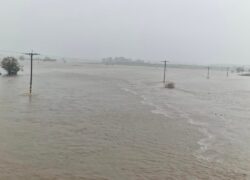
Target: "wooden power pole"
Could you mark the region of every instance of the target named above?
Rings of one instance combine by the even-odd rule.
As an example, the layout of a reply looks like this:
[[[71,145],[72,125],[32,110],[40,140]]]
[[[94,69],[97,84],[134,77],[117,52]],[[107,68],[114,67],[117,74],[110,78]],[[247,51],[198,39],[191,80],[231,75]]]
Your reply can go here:
[[[228,66],[227,71],[227,77],[229,77],[229,70],[230,68]]]
[[[164,62],[164,71],[163,82],[165,85],[166,79],[166,65],[168,61],[164,60],[166,61],[161,61]]]
[[[207,78],[208,80],[210,77],[210,67],[208,65]]]
[[[29,55],[31,59],[29,60],[31,60],[30,65],[30,86],[29,91],[31,95],[32,93],[32,87],[33,73],[33,56],[38,55],[40,54],[36,53],[33,53],[33,51],[30,53],[25,53],[25,55]]]

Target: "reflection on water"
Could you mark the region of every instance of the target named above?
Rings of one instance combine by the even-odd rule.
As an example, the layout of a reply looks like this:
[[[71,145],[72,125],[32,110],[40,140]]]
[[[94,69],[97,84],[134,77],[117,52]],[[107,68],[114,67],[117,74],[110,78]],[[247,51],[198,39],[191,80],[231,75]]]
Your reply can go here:
[[[233,75],[227,79],[222,72],[211,72],[211,80],[206,79],[206,72],[199,70],[169,69],[167,77],[176,82],[177,86],[175,90],[165,90],[160,82],[162,68],[90,65],[82,64],[78,66],[70,64],[43,63],[35,65],[34,88],[32,97],[25,93],[28,91],[28,69],[16,78],[0,77],[0,178],[25,179],[154,179],[247,179],[250,169],[250,148],[248,143],[250,126],[248,120],[250,116],[249,101],[250,88],[247,77],[240,77]]]

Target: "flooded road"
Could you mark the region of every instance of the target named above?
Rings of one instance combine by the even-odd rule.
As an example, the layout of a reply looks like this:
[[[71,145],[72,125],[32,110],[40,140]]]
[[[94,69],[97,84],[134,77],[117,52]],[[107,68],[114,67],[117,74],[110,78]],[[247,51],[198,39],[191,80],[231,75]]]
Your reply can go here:
[[[210,80],[206,80],[206,70],[184,69],[168,69],[167,79],[176,82],[176,89],[171,90],[163,88],[161,81],[162,77],[162,68],[151,67],[109,66],[94,64],[66,63],[41,63],[35,64],[33,94],[31,98],[27,95],[29,83],[29,70],[26,64],[23,71],[18,77],[0,77],[0,179],[73,179],[120,180],[194,179],[250,179],[250,120],[250,85],[248,77],[241,77],[231,73],[228,79],[225,72],[212,71]]]

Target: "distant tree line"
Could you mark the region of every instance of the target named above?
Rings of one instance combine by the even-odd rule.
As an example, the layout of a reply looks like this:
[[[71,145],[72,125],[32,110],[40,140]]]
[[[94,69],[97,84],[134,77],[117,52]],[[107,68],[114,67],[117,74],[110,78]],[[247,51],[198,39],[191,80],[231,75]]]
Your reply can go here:
[[[35,61],[39,61],[50,62],[54,62],[58,60],[51,58],[47,56],[46,56],[42,59],[34,59]],[[20,56],[17,58],[21,61],[27,60],[31,60],[28,58],[27,59],[23,56]]]
[[[47,56],[46,57],[45,56],[43,60],[42,58],[42,61],[53,62],[58,61],[55,59],[51,58]]]
[[[102,63],[108,65],[116,65],[114,64],[121,65],[142,65],[147,64],[144,61],[139,59],[135,60],[129,58],[121,57],[107,57],[109,58],[104,58],[102,59]]]
[[[240,73],[245,71],[244,67],[238,67],[234,70],[238,73]]]

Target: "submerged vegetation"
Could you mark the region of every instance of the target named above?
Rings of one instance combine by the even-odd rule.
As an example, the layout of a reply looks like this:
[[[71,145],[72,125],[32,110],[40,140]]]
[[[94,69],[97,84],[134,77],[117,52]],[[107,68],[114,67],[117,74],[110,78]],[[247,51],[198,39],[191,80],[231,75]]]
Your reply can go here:
[[[165,88],[172,89],[176,88],[175,87],[175,86],[174,82],[168,82],[165,84]]]
[[[7,71],[8,75],[9,76],[13,76],[17,75],[18,71],[20,70],[20,66],[16,58],[12,57],[7,57],[3,58],[3,59],[1,63],[1,67]]]

